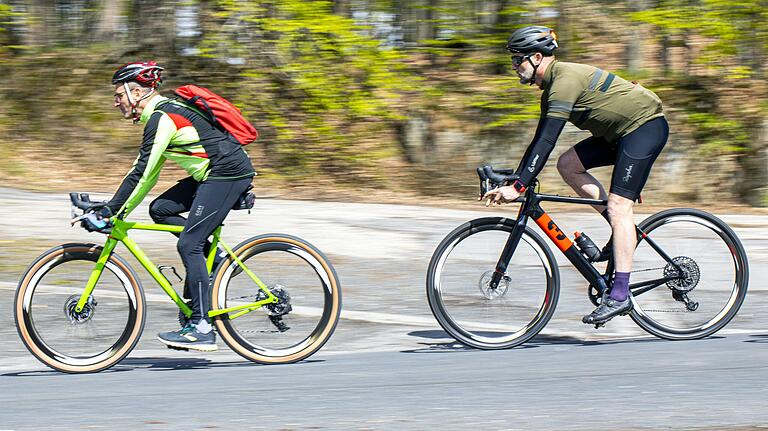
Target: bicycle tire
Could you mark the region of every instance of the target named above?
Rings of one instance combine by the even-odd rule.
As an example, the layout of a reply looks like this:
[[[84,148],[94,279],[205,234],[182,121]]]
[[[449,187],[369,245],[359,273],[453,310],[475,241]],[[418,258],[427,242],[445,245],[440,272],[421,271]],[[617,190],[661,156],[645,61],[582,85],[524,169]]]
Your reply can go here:
[[[633,310],[629,315],[642,329],[658,337],[671,340],[686,340],[703,338],[718,332],[735,317],[745,298],[748,286],[749,274],[747,255],[738,237],[727,224],[715,216],[704,211],[686,208],[667,210],[651,215],[637,226],[663,248],[684,270],[686,277],[679,282],[672,282],[648,292],[632,297]],[[635,254],[635,267],[643,258],[644,240],[640,237]],[[650,271],[661,258],[648,251]],[[682,292],[696,308],[691,310],[681,298]],[[723,256],[711,257],[719,252],[724,256],[731,256],[730,262],[722,262]],[[666,271],[676,273],[670,265],[665,265]]]
[[[511,293],[508,286],[503,293],[496,294],[485,284],[490,273],[494,270],[501,251],[515,225],[515,220],[497,217],[476,219],[463,224],[447,235],[435,250],[428,267],[426,285],[428,301],[433,314],[442,328],[455,339],[465,345],[486,350],[510,348],[525,343],[541,331],[553,315],[559,295],[559,271],[555,257],[542,238],[527,226],[506,273],[516,278],[516,287]],[[534,255],[539,260],[545,277],[541,280],[533,280],[536,276],[519,261]],[[458,252],[451,270],[446,269],[451,256],[459,246],[473,236],[477,236],[477,245],[467,244],[466,251]],[[538,302],[538,306],[530,306],[523,300],[516,302],[519,295],[526,295],[529,290],[522,290],[529,284],[537,298],[530,303]],[[531,316],[521,318],[521,326],[508,326],[508,321],[516,318],[519,313]],[[466,316],[462,316],[464,305],[478,309],[485,314],[469,310]],[[489,322],[491,315],[497,315],[504,323]],[[479,288],[472,289],[473,281]],[[516,295],[507,298],[508,292]],[[488,246],[494,240],[494,246]]]
[[[303,360],[315,353],[329,340],[337,325],[341,310],[341,287],[334,268],[322,252],[304,240],[293,236],[278,234],[264,234],[247,239],[233,249],[234,254],[275,293],[278,286],[282,290],[279,296],[287,293],[290,310],[280,317],[289,329],[281,332],[272,322],[269,316],[277,313],[276,309],[266,306],[234,319],[228,314],[219,315],[213,320],[221,337],[231,349],[246,359],[263,364],[276,364],[291,363]],[[224,309],[237,302],[239,291],[256,297],[260,289],[230,256],[218,266],[214,277],[211,302],[213,310]],[[253,297],[246,302],[254,302]]]
[[[129,264],[114,252],[105,264],[104,271],[92,295],[109,298],[100,305],[95,302],[89,306],[89,313],[79,315],[80,320],[73,319],[67,310],[79,296],[102,250],[97,244],[71,243],[54,247],[39,256],[27,269],[20,280],[14,299],[14,314],[17,330],[24,345],[42,363],[56,370],[68,373],[90,373],[104,370],[118,363],[135,347],[143,330],[145,319],[145,298],[139,279]],[[114,325],[120,314],[126,315],[125,326],[119,323]],[[69,353],[70,348],[77,350],[93,350],[89,353]],[[116,331],[114,338],[106,335],[113,325]],[[128,309],[117,303],[121,298],[127,300]],[[75,335],[83,335],[83,340],[73,341]],[[36,298],[51,304],[34,302]]]

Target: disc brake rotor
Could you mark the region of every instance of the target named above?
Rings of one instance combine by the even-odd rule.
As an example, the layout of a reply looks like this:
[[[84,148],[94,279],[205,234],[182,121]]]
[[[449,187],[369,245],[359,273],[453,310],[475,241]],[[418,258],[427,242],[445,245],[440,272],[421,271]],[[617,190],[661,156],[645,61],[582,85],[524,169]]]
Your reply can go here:
[[[485,299],[492,300],[503,297],[507,292],[511,279],[505,274],[501,279],[497,287],[493,289],[490,285],[494,270],[489,270],[482,275],[479,281],[478,286],[481,293]]]
[[[664,277],[675,277],[666,283],[669,288],[677,292],[686,293],[694,289],[699,284],[701,273],[698,264],[691,258],[684,256],[678,256],[671,261],[674,263],[668,263],[664,269]],[[675,266],[676,264],[682,271],[681,275]]]
[[[88,322],[93,316],[98,303],[92,295],[87,300],[81,312],[76,311],[77,304],[81,295],[75,294],[68,297],[65,301],[63,309],[64,309],[64,313],[68,320],[73,324],[82,324]]]

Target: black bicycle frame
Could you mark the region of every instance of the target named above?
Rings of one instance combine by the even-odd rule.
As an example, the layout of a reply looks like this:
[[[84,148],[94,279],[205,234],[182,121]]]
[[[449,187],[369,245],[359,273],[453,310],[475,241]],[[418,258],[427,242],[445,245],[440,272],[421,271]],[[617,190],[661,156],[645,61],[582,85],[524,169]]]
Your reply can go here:
[[[535,192],[534,183],[519,200],[521,204],[516,221],[498,261],[490,283],[492,289],[496,288],[504,275],[522,236],[529,218],[533,220],[558,248],[579,272],[601,295],[608,289],[609,281],[614,269],[614,261],[612,256],[609,258],[605,273],[601,274],[541,207],[540,202],[554,202],[585,205],[607,205],[607,200],[602,200],[565,196],[541,194]],[[678,275],[666,277],[630,284],[629,288],[634,296],[642,294],[668,282],[682,277],[683,272],[679,266],[644,232],[636,226],[638,241],[644,241],[666,261],[676,269]]]

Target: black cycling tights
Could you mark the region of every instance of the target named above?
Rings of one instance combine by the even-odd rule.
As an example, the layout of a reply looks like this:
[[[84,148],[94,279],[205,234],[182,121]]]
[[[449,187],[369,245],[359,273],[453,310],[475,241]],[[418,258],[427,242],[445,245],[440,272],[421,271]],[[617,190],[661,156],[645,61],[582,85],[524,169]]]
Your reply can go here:
[[[251,178],[229,181],[205,181],[200,183],[190,177],[182,180],[155,199],[150,205],[150,216],[157,223],[185,226],[179,237],[177,248],[186,270],[185,297],[191,299],[193,313],[191,317],[193,322],[197,322],[205,316],[210,309],[210,282],[206,264],[206,259],[210,244],[208,237],[223,221],[242,193],[246,191],[251,182]],[[189,212],[188,218],[181,216],[183,212]]]

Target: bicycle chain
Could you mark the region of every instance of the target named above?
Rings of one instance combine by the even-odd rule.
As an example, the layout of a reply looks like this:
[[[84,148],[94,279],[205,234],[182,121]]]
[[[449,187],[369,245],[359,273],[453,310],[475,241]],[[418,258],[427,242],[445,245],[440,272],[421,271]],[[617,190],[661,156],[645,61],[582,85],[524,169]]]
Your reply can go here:
[[[691,311],[686,308],[687,309],[682,309],[656,310],[650,309],[652,310],[643,310],[644,312],[648,312],[671,313],[689,313],[693,312]],[[640,272],[644,272],[658,270],[662,270],[666,268],[667,267],[660,267],[658,268],[652,268],[639,270],[631,271],[631,273]]]

